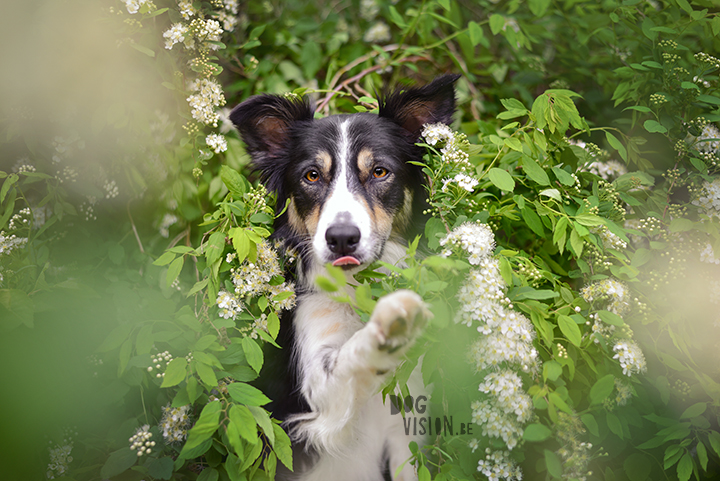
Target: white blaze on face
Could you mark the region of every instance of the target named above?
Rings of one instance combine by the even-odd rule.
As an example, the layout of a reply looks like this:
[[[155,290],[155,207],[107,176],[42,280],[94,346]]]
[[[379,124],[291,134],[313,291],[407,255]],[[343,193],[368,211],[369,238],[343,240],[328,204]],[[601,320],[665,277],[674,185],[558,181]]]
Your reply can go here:
[[[328,228],[336,224],[345,224],[357,227],[360,231],[360,241],[354,254],[362,263],[372,250],[370,243],[372,238],[372,222],[365,203],[359,201],[350,190],[350,178],[353,174],[349,166],[351,159],[350,139],[348,132],[349,120],[345,120],[340,125],[340,138],[335,155],[335,161],[337,165],[336,175],[330,187],[330,193],[323,206],[320,215],[316,232],[313,239],[313,251],[321,263],[329,262],[333,255],[327,245],[326,234]]]

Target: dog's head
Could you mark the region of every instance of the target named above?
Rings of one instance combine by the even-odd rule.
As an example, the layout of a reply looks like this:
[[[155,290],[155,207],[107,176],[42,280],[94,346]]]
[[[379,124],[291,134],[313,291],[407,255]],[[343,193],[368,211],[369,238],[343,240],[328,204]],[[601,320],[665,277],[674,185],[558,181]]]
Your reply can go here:
[[[380,99],[379,114],[360,113],[315,119],[313,106],[306,100],[294,97],[263,95],[250,98],[236,107],[230,115],[267,187],[278,194],[278,207],[282,208],[289,201],[287,211],[276,220],[276,235],[299,252],[304,272],[328,263],[351,270],[361,268],[382,257],[390,243],[401,243],[407,236],[424,202],[421,169],[407,162],[421,159],[422,151],[415,145],[424,124],[442,122],[450,125],[455,108],[454,83],[459,76],[446,74],[423,87],[396,91]]]

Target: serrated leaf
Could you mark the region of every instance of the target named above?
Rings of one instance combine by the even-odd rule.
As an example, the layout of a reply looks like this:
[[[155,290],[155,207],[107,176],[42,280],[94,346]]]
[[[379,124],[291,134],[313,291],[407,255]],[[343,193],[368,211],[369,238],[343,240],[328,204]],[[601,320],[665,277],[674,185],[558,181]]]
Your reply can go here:
[[[263,431],[270,442],[271,446],[274,446],[275,442],[275,432],[273,428],[273,424],[269,416],[268,412],[264,409],[259,407],[253,406],[248,406],[249,411],[251,412],[257,424]]]
[[[243,194],[247,192],[247,182],[242,175],[233,169],[223,164],[220,168],[220,176],[222,181],[228,189],[236,198],[241,199]]]
[[[615,385],[615,379],[612,374],[608,374],[597,380],[590,390],[589,396],[591,404],[601,404],[612,392]]]
[[[688,481],[692,475],[693,467],[693,462],[690,454],[686,452],[682,457],[679,462],[677,466],[677,473],[679,481]]]
[[[289,437],[279,425],[273,423],[273,429],[275,440],[273,448],[278,458],[289,470],[293,471],[293,461],[292,456],[291,441]]]
[[[187,374],[187,361],[185,357],[178,357],[169,362],[166,369],[161,386],[163,388],[175,386],[184,380]]]
[[[707,451],[703,443],[701,441],[697,443],[696,451],[698,456],[698,460],[703,470],[707,472],[707,466],[709,458],[708,457]]]
[[[236,424],[240,436],[251,444],[255,444],[258,440],[257,424],[251,412],[246,406],[235,404],[233,404],[229,411],[229,419]]]
[[[219,427],[222,404],[220,401],[210,401],[203,409],[195,425],[189,430],[187,440],[181,451],[180,458],[189,451],[209,440]]]

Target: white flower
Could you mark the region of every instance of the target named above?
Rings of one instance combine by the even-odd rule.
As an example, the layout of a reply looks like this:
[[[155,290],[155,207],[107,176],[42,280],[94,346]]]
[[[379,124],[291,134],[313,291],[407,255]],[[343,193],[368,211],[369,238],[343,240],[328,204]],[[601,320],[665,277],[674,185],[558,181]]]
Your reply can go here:
[[[451,251],[458,251],[457,247],[469,254],[469,262],[473,265],[479,265],[482,259],[492,254],[495,247],[494,235],[491,229],[485,224],[468,222],[461,225],[455,229],[443,239],[440,241],[440,245]]]
[[[139,10],[141,6],[147,3],[147,0],[125,0],[126,10],[127,8],[128,13],[132,14],[136,14]]]
[[[159,230],[159,234],[165,238],[169,238],[169,228],[173,225],[177,223],[180,219],[175,215],[170,213],[166,213],[160,223]]]
[[[696,147],[699,152],[710,153],[716,152],[720,150],[720,130],[714,125],[709,123],[704,126],[703,130],[696,140]]]
[[[704,182],[697,198],[692,201],[692,204],[698,206],[703,213],[709,217],[716,217],[720,218],[720,178],[716,178],[712,183],[708,182]]]
[[[363,38],[364,41],[368,43],[387,43],[391,38],[390,28],[385,22],[379,21],[367,30]]]
[[[491,481],[499,481],[502,479],[506,481],[522,481],[522,472],[518,466],[509,457],[509,453],[505,451],[491,451],[488,447],[485,458],[479,461],[477,470],[487,477]]]
[[[595,174],[607,181],[611,180],[627,173],[627,168],[619,162],[615,160],[610,160],[606,162],[592,162],[587,167],[587,171]]]
[[[628,288],[621,282],[611,278],[607,278],[582,288],[580,295],[589,303],[596,301],[608,302],[607,309],[621,317],[629,308],[629,301],[628,303],[629,293]]]
[[[185,0],[180,0],[178,3],[178,8],[180,11],[180,13],[185,20],[189,20],[190,17],[197,14],[197,10],[193,6],[191,1]]]
[[[217,154],[227,151],[227,142],[224,136],[212,133],[206,136],[206,144]]]
[[[636,373],[641,373],[645,372],[647,368],[645,359],[642,351],[638,345],[633,341],[629,340],[621,340],[614,344],[613,351],[617,353],[613,356],[613,359],[617,359],[623,370],[623,374],[630,376]]]
[[[183,42],[185,39],[185,35],[188,31],[188,27],[180,23],[176,23],[171,26],[171,28],[164,32],[163,36],[166,40],[165,41],[165,49],[171,49],[177,43]]]
[[[422,132],[422,136],[427,144],[433,146],[439,143],[442,143],[450,141],[454,138],[454,134],[450,127],[443,123],[436,123],[434,124],[425,124]]]
[[[720,258],[716,257],[713,249],[712,245],[708,243],[704,249],[700,253],[700,261],[702,262],[714,264],[720,264]]]
[[[201,79],[190,85],[190,90],[197,92],[186,99],[191,107],[191,116],[202,123],[216,127],[218,126],[219,115],[215,111],[216,108],[225,105],[225,99],[220,84],[211,79]]]
[[[190,405],[179,407],[173,407],[169,404],[163,407],[163,415],[159,424],[160,429],[164,439],[167,444],[182,442],[186,438],[188,429],[190,428],[191,420],[189,415],[191,407]]]

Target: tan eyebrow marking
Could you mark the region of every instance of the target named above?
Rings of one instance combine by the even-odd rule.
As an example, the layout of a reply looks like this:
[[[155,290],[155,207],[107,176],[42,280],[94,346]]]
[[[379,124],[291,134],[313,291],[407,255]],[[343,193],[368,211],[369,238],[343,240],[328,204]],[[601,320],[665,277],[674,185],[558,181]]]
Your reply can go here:
[[[332,165],[332,158],[329,152],[325,151],[320,151],[316,156],[316,160],[324,178],[328,179],[330,174],[330,170]]]
[[[369,178],[374,159],[373,153],[370,149],[364,148],[359,153],[357,158],[357,162],[359,170],[359,180],[363,183]]]

